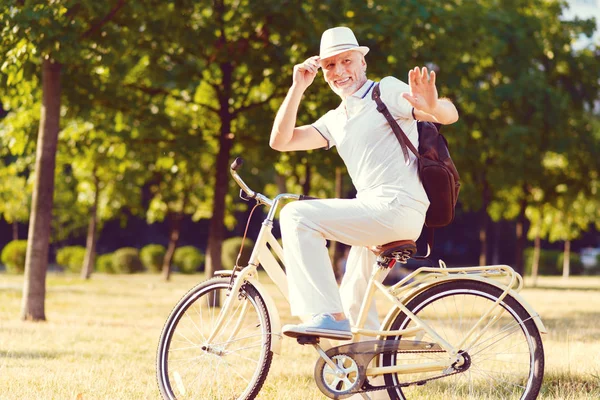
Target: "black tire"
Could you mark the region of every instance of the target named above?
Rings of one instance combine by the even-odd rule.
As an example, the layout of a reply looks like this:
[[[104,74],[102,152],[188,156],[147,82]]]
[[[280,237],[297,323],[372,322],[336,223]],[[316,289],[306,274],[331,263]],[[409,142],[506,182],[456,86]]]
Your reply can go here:
[[[257,290],[249,283],[245,283],[239,293],[231,293],[237,297],[233,310],[227,318],[223,329],[211,343],[205,342],[219,314],[220,307],[214,307],[215,298],[224,301],[229,284],[229,278],[213,278],[198,285],[188,292],[176,305],[167,320],[160,337],[157,353],[157,379],[160,392],[164,399],[253,399],[260,390],[267,376],[272,361],[270,320],[264,301]],[[234,327],[240,322],[238,331],[234,333]]]
[[[543,380],[544,366],[544,351],[539,331],[531,317],[519,302],[508,294],[501,303],[501,307],[480,326],[461,349],[468,354],[469,367],[462,372],[430,381],[424,384],[387,389],[391,399],[431,398],[442,399],[509,399],[532,400],[537,398]],[[504,292],[495,286],[479,281],[459,280],[442,283],[424,291],[408,302],[407,308],[433,328],[444,340],[453,345],[457,346],[483,314]],[[439,353],[387,354],[382,357],[382,365],[386,366],[446,359],[446,352]],[[417,381],[440,375],[440,371],[416,374],[386,374],[385,381],[387,386]],[[391,326],[392,330],[404,329],[415,325],[404,313],[399,311]],[[424,336],[416,339],[426,342],[435,342],[426,332]],[[401,340],[400,335],[386,340]],[[482,333],[481,328],[489,324],[489,328]],[[415,338],[407,337],[409,341]]]

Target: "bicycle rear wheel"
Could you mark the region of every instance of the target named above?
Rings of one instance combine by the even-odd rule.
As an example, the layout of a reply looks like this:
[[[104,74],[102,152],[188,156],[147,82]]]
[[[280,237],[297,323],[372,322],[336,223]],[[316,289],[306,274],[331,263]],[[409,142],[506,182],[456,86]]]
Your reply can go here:
[[[244,284],[239,293],[231,293],[235,298],[232,310],[225,318],[223,327],[218,335],[208,344],[207,339],[213,330],[221,309],[216,299],[224,302],[229,284],[229,278],[214,278],[200,284],[188,292],[174,308],[167,320],[160,337],[157,353],[157,374],[158,386],[164,399],[251,399],[255,397],[264,383],[272,360],[270,319],[264,301],[256,289],[249,283]]]
[[[414,399],[427,398],[452,399],[508,399],[531,400],[537,397],[543,380],[544,354],[540,334],[534,322],[522,305],[508,294],[500,304],[472,335],[461,350],[467,353],[467,365],[462,372],[444,371],[450,375],[435,379],[427,380],[441,376],[442,371],[410,374],[389,374],[385,376],[386,386],[412,382],[421,382],[410,386],[387,389],[392,399]],[[495,286],[482,282],[466,280],[460,280],[439,284],[418,295],[407,304],[407,308],[430,326],[445,340],[454,346],[458,345],[479,319],[504,292]],[[385,366],[427,362],[447,358],[447,352],[433,353],[397,353],[384,355],[382,361]],[[400,311],[390,328],[396,330],[414,327],[415,323]],[[426,333],[416,339],[428,342],[436,342]],[[387,340],[402,340],[400,335]]]

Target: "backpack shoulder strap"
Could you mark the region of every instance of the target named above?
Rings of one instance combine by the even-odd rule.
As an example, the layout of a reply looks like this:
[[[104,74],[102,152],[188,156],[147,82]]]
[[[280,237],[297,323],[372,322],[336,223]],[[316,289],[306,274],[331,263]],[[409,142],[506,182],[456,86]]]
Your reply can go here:
[[[425,256],[413,256],[413,258],[420,260],[429,260],[429,257],[433,248],[434,240],[434,228],[428,227],[426,227],[427,231],[428,231],[427,236],[427,252]]]
[[[372,92],[372,98],[377,104],[377,110],[382,113],[388,122],[399,142],[401,146],[404,156],[405,161],[408,165],[409,159],[407,146],[419,160],[420,156],[417,150],[410,141],[406,135],[392,116],[389,110],[386,106],[381,99],[381,94],[378,81],[375,85]]]

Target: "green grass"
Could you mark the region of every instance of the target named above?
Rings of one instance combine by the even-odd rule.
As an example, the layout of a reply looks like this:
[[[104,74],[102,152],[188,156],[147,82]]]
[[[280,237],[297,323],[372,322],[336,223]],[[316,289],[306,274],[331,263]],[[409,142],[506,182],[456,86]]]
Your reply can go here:
[[[47,281],[46,314],[48,321],[41,323],[21,322],[19,316],[23,276],[0,274],[0,399],[159,399],[154,367],[156,346],[164,321],[174,305],[187,290],[204,278],[200,275],[184,276],[174,274],[172,282],[164,283],[158,275],[113,276],[97,274],[86,283],[74,275],[50,274]],[[600,392],[600,278],[578,278],[566,280],[559,278],[539,278],[537,288],[525,288],[521,294],[540,313],[549,333],[543,337],[546,355],[546,377],[540,399],[599,399]],[[299,346],[294,340],[286,339],[283,344],[283,355],[275,356],[270,374],[260,395],[261,399],[324,399],[313,381],[312,374],[317,355],[312,348]],[[277,291],[273,289],[272,294],[281,305],[282,323],[293,321],[289,314],[289,308]]]

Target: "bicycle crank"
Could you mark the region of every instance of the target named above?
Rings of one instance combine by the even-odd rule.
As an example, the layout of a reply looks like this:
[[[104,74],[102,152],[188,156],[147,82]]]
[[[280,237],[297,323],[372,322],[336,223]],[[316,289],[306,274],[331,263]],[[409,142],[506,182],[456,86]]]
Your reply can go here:
[[[314,375],[317,385],[323,394],[330,398],[337,399],[343,399],[357,393],[386,389],[386,386],[371,386],[366,377],[366,371],[368,366],[375,357],[384,353],[416,353],[445,352],[438,344],[426,342],[403,340],[397,341],[375,340],[343,345],[329,349],[316,362]]]

